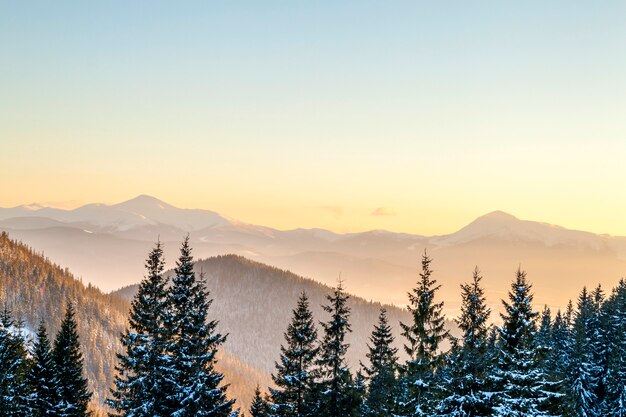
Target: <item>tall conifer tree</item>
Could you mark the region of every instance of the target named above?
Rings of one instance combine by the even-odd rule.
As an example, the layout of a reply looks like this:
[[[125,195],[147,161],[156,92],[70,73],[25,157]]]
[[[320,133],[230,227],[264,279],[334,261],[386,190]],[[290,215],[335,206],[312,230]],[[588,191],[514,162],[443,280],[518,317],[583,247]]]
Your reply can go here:
[[[173,388],[170,398],[171,402],[176,409],[171,417],[224,417],[239,414],[232,411],[234,401],[226,398],[227,385],[222,385],[223,375],[215,369],[217,349],[225,342],[225,337],[216,332],[218,322],[214,320],[208,321],[208,311],[212,301],[208,299],[206,288],[202,277],[198,280],[193,269],[194,264],[188,236],[183,242],[172,280],[173,284],[170,293],[172,313],[169,327],[172,335],[172,340],[168,347],[172,356],[171,373]]]
[[[568,385],[566,391],[567,396],[565,406],[565,414],[587,417],[594,417],[600,415],[598,391],[601,368],[594,360],[595,356],[593,351],[596,320],[596,312],[593,297],[584,287],[579,297],[573,325],[573,331],[570,358],[571,356],[570,368],[568,372]]]
[[[425,252],[422,258],[422,268],[417,285],[412,291],[408,293],[409,301],[408,309],[412,317],[412,323],[401,323],[402,335],[406,340],[404,347],[405,351],[409,358],[402,369],[401,381],[403,413],[410,416],[428,415],[433,412],[439,392],[440,385],[436,381],[436,374],[443,364],[445,356],[440,352],[440,344],[450,335],[444,326],[445,318],[442,311],[444,302],[435,302],[435,296],[440,287],[432,276],[432,271],[430,267],[431,259]]]
[[[626,417],[626,336],[626,293],[626,281],[621,279],[616,289],[614,290],[606,304],[604,317],[606,318],[606,326],[607,330],[606,339],[608,347],[608,358],[606,378],[607,384],[607,388],[605,403],[603,409],[607,416],[616,417]]]
[[[352,330],[349,321],[350,309],[347,304],[349,297],[345,292],[341,280],[331,295],[327,296],[328,304],[323,306],[324,310],[331,315],[329,322],[320,322],[325,332],[320,347],[320,354],[318,362],[319,368],[319,408],[315,416],[322,417],[351,417],[357,414],[359,406],[359,395],[352,376],[346,362],[346,353],[349,346],[345,341],[346,335]]]
[[[169,337],[167,324],[170,320],[166,288],[167,278],[163,276],[164,267],[163,252],[159,241],[147,258],[145,265],[147,272],[131,305],[128,330],[122,335],[121,341],[125,352],[119,355],[118,374],[115,381],[116,386],[112,393],[113,397],[107,402],[114,411],[110,416],[139,417],[169,417],[173,410],[168,406],[166,393],[171,389],[168,379],[169,357],[166,350]]]
[[[37,338],[33,347],[33,363],[28,376],[28,380],[30,391],[28,400],[30,412],[33,417],[58,417],[60,413],[59,383],[53,357],[51,348],[46,329],[45,323],[42,319],[37,332]]]
[[[29,362],[27,358],[27,353],[24,340],[21,333],[21,325],[12,318],[10,310],[5,306],[0,322],[0,415],[8,417],[25,417],[30,416],[30,412],[27,401],[29,395],[29,391],[27,381],[27,375],[29,368]]]
[[[367,417],[390,417],[396,414],[398,397],[397,374],[397,348],[393,347],[394,339],[385,308],[381,308],[379,319],[370,337],[369,353],[367,355],[369,366],[363,366],[365,375],[368,385],[364,401],[363,415]]]
[[[489,328],[487,324],[490,313],[481,284],[482,277],[477,266],[473,273],[472,281],[461,285],[462,296],[461,313],[456,322],[463,334],[460,345],[455,339],[449,359],[449,372],[450,377],[447,384],[452,393],[441,404],[441,409],[446,416],[489,416],[492,412],[490,378],[490,360],[488,346]]]
[[[257,385],[254,394],[251,406],[250,407],[250,417],[269,417],[269,408],[266,399],[262,397],[259,385]]]
[[[503,301],[505,312],[501,315],[504,325],[499,329],[500,343],[500,353],[498,363],[497,375],[500,380],[500,395],[499,402],[495,409],[497,416],[508,417],[519,417],[548,415],[541,411],[541,404],[546,399],[542,389],[545,383],[545,376],[541,371],[535,343],[536,325],[538,313],[533,311],[532,307],[533,295],[524,271],[518,269],[515,280],[512,284],[509,294],[509,302]]]
[[[54,343],[53,356],[58,378],[59,385],[60,405],[60,412],[62,417],[81,417],[90,416],[89,405],[92,395],[88,388],[87,380],[84,376],[83,363],[83,358],[81,350],[74,307],[72,303],[68,301],[65,316]]]
[[[314,415],[315,409],[313,405],[313,395],[315,384],[315,363],[319,349],[317,345],[317,333],[306,293],[302,292],[296,307],[293,311],[292,320],[284,336],[287,345],[281,345],[281,352],[280,361],[276,363],[276,374],[271,376],[277,388],[270,388],[272,403],[272,415],[279,416],[308,417]]]

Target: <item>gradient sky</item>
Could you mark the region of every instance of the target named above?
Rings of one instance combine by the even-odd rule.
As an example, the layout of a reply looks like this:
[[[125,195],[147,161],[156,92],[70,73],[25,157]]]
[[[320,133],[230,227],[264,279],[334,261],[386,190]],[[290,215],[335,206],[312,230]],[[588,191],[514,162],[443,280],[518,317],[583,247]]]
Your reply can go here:
[[[340,231],[382,229],[429,234],[450,232],[486,212],[499,209],[522,217],[601,233],[626,234],[626,1],[548,1],[500,2],[463,1],[393,2],[343,1],[173,2],[169,1],[41,2],[0,0],[0,207],[32,202],[111,203],[148,193],[178,206],[212,209],[249,222],[282,228],[323,227]]]

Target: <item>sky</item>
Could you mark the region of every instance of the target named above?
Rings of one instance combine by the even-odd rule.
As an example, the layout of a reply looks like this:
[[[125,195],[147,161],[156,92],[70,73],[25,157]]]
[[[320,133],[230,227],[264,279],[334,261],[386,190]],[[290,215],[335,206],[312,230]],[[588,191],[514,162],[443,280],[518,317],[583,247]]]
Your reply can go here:
[[[280,228],[321,227],[341,232],[380,229],[426,234],[445,234],[492,210],[504,210],[524,219],[539,220],[596,233],[626,234],[626,2],[540,1],[515,2],[411,1],[404,2],[332,1],[301,2],[271,1],[246,2],[166,1],[48,2],[0,0],[0,207],[39,202],[69,207],[91,202],[114,203],[147,193],[181,207],[210,209],[247,222]]]

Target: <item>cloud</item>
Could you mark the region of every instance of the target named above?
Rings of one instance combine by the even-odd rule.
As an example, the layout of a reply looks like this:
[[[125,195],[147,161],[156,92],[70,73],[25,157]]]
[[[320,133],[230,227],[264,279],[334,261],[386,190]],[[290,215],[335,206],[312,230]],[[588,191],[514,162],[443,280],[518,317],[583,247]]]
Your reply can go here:
[[[388,208],[384,207],[378,207],[369,215],[376,216],[395,216],[396,214],[394,211]]]
[[[331,213],[336,217],[340,217],[343,215],[344,211],[343,206],[331,205],[329,206],[322,206],[319,208],[327,211]]]

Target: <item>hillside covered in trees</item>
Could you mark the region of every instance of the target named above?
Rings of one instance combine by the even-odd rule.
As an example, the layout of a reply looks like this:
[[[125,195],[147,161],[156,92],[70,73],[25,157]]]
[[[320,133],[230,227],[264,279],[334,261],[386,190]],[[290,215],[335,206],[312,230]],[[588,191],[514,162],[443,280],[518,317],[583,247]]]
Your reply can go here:
[[[6,233],[0,233],[0,297],[4,305],[11,309],[14,317],[23,322],[23,326],[33,334],[38,328],[40,321],[44,320],[49,334],[56,334],[61,326],[67,301],[73,302],[78,320],[78,332],[85,358],[85,372],[96,401],[102,401],[108,393],[108,389],[112,384],[115,371],[115,354],[121,347],[119,336],[126,326],[129,303],[122,298],[105,294],[96,288],[84,285],[69,272],[22,244],[11,240]]]
[[[310,279],[304,278],[287,271],[252,261],[240,256],[232,255],[225,255],[197,261],[194,267],[195,272],[204,274],[207,287],[214,301],[211,307],[211,316],[220,321],[220,329],[230,334],[224,348],[246,363],[270,373],[274,368],[274,363],[279,352],[279,346],[276,341],[281,340],[295,302],[303,290],[307,293],[313,314],[321,319],[325,314],[322,307],[328,295],[332,293],[332,288]],[[347,342],[352,346],[347,359],[352,366],[358,366],[367,353],[367,338],[371,330],[372,323],[376,322],[380,309],[383,305],[352,296],[347,303],[353,312],[351,322],[353,331],[347,337]],[[390,324],[395,331],[399,331],[399,322],[410,320],[409,311],[385,304]],[[122,289],[114,293],[130,300],[135,296],[138,286],[134,285]],[[457,328],[453,322],[448,321],[445,325],[449,328]],[[351,280],[347,279],[343,285],[349,290]],[[168,271],[164,274],[169,277],[173,276],[173,271]],[[402,346],[398,341],[396,348]]]
[[[304,289],[309,294],[313,311],[321,316],[323,312],[321,306],[332,289],[309,279],[302,278],[292,273],[232,255],[226,255],[196,262],[195,271],[204,273],[213,302],[210,315],[220,322],[220,331],[229,335],[224,347],[219,353],[218,368],[224,372],[226,381],[232,384],[231,392],[246,407],[251,400],[256,384],[267,385],[271,383],[270,374],[279,351],[278,341],[287,325],[293,302]],[[119,335],[127,327],[127,316],[131,300],[137,289],[136,284],[112,294],[105,294],[95,287],[83,285],[71,272],[55,264],[43,255],[35,252],[25,245],[11,240],[8,234],[4,233],[0,235],[0,297],[13,311],[14,316],[24,322],[24,327],[33,335],[41,319],[45,319],[49,334],[55,334],[59,328],[67,299],[73,301],[78,319],[78,328],[85,359],[85,370],[95,403],[103,403],[113,383],[116,354],[120,349]],[[354,311],[354,332],[347,338],[354,347],[349,353],[349,362],[355,366],[365,358],[367,338],[371,324],[376,319],[380,305],[353,296],[349,302]],[[397,328],[398,321],[408,319],[408,312],[387,305],[391,322]],[[144,259],[137,259],[138,263],[144,264]]]
[[[118,336],[118,364],[114,372],[114,389],[105,397],[111,417],[239,416],[242,406],[252,417],[300,417],[537,416],[624,416],[626,412],[626,283],[624,279],[608,294],[599,286],[591,291],[583,287],[577,300],[564,311],[534,310],[532,285],[521,267],[514,276],[497,325],[493,323],[478,267],[461,288],[462,312],[455,320],[460,333],[451,335],[438,294],[441,287],[431,269],[432,259],[424,252],[419,276],[408,294],[407,311],[401,311],[398,328],[392,323],[393,309],[379,305],[365,342],[350,337],[361,324],[359,313],[376,305],[351,298],[342,281],[322,298],[320,312],[306,290],[316,291],[316,285],[282,271],[265,268],[307,285],[297,293],[282,293],[261,275],[244,269],[258,266],[233,255],[194,263],[189,240],[185,239],[174,271],[165,273],[162,247],[157,243],[146,261],[146,274],[138,288],[121,291],[134,294],[128,316],[129,324]],[[88,416],[87,402],[91,397],[83,371],[77,314],[79,295],[90,289],[81,287],[58,306],[63,317],[51,348],[44,318],[34,338],[19,331],[33,319],[27,305],[29,292],[20,291],[19,280],[5,278],[4,290],[14,296],[6,301],[0,327],[1,376],[0,411],[9,416],[45,415]],[[237,401],[237,392],[226,376],[231,370],[216,365],[229,337],[213,313],[217,297],[238,289],[242,299],[258,306],[253,295],[255,285],[268,293],[277,292],[276,298],[266,298],[267,310],[259,308],[250,313],[229,299],[223,304],[221,314],[232,312],[230,320],[251,322],[258,334],[282,319],[269,313],[277,302],[290,303],[279,338],[257,336],[268,344],[241,337],[234,342],[274,352],[270,382],[262,373],[239,375],[248,383],[257,382],[252,401]],[[25,273],[24,258],[37,257],[36,268],[61,270],[2,234],[6,274]],[[237,281],[231,273],[221,276],[218,265],[237,271],[247,279]],[[26,318],[14,320],[9,313],[9,303]],[[360,349],[365,351],[361,361],[351,360]],[[251,352],[242,348],[238,354],[244,357]],[[63,283],[50,287],[63,292]]]

